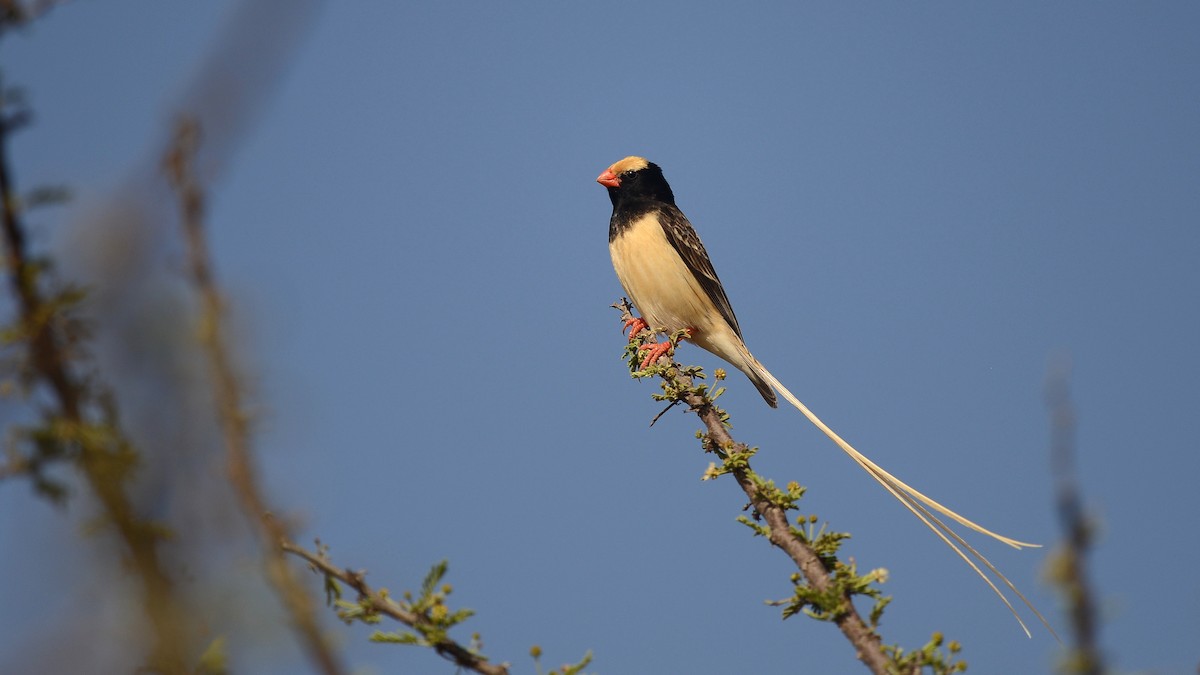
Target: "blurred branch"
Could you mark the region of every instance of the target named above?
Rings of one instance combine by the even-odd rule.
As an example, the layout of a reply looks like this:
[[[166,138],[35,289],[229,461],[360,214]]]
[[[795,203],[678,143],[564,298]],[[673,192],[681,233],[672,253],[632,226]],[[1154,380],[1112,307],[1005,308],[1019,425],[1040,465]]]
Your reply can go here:
[[[272,93],[283,84],[300,46],[315,25],[324,4],[323,0],[244,0],[233,6],[212,45],[183,89],[174,109],[195,120],[205,131],[204,155],[193,160],[193,173],[207,184],[221,175],[231,163],[235,153],[274,97]]]
[[[86,368],[79,341],[83,331],[72,311],[83,295],[77,290],[45,291],[41,285],[50,262],[32,256],[8,161],[8,143],[16,120],[24,119],[23,111],[9,112],[10,97],[0,92],[0,186],[5,272],[15,304],[15,325],[6,330],[5,341],[24,350],[18,373],[29,392],[43,387],[49,400],[41,410],[41,427],[22,431],[23,440],[34,449],[26,458],[9,463],[8,472],[25,469],[37,476],[37,464],[52,459],[71,459],[101,507],[104,523],[114,529],[140,584],[140,597],[152,643],[147,667],[165,673],[185,673],[186,643],[183,614],[177,606],[172,583],[160,562],[159,545],[166,533],[163,527],[138,515],[126,491],[140,456],[119,425],[114,401],[94,379],[78,374]]]
[[[816,516],[798,518],[799,528],[790,524],[787,512],[794,509],[805,489],[791,482],[784,491],[752,471],[749,460],[757,451],[731,438],[727,414],[713,402],[723,390],[710,391],[707,385],[694,382],[705,376],[697,366],[682,366],[669,355],[642,370],[640,347],[654,336],[646,330],[632,337],[625,353],[634,377],[660,376],[664,393],[654,395],[657,400],[686,404],[702,421],[706,431],[700,434],[704,449],[723,459],[721,467],[711,466],[704,476],[705,480],[730,473],[748,498],[754,519],[740,519],[791,559],[801,575],[793,577],[796,595],[790,600],[770,603],[785,605],[784,618],[801,611],[815,618],[833,622],[853,646],[857,656],[875,675],[916,674],[926,667],[939,674],[965,670],[966,663],[953,661],[959,644],[951,641],[942,653],[943,637],[937,633],[923,649],[907,652],[896,646],[883,645],[876,628],[890,598],[884,597],[873,585],[886,579],[886,570],[875,570],[859,576],[854,563],[843,563],[835,556],[841,541],[850,535],[813,529]],[[876,600],[868,621],[863,619],[852,601],[857,594]],[[633,319],[632,306],[626,298],[612,306],[622,312],[621,321]],[[717,370],[716,380],[722,380],[724,370]],[[676,343],[682,336],[682,332],[670,338]]]
[[[1094,593],[1087,575],[1087,557],[1093,542],[1094,526],[1085,514],[1076,478],[1075,412],[1070,399],[1068,366],[1053,367],[1047,378],[1046,397],[1051,419],[1051,463],[1056,482],[1057,509],[1064,536],[1064,542],[1047,563],[1048,576],[1062,593],[1075,642],[1061,666],[1062,672],[1083,675],[1100,675],[1105,669],[1098,645]]]
[[[30,465],[27,458],[18,455],[9,458],[7,462],[0,465],[0,481],[11,477],[23,475],[30,470]]]
[[[213,186],[226,174],[244,145],[277,98],[276,93],[285,86],[307,37],[312,34],[325,4],[322,0],[243,0],[222,4],[222,19],[189,73],[185,74],[166,110],[194,120],[204,131],[204,143],[192,161],[192,173],[202,185]],[[72,256],[78,259],[76,264],[97,280],[97,304],[105,315],[116,313],[144,313],[148,303],[153,303],[164,272],[162,262],[176,242],[171,218],[176,210],[177,196],[162,188],[161,149],[173,143],[174,127],[169,125],[165,137],[152,139],[150,157],[141,158],[128,170],[105,204],[93,210],[105,220],[76,230]],[[139,356],[123,350],[129,341],[116,338],[111,345],[114,358],[136,361]]]
[[[439,591],[436,586],[445,570],[445,564],[437,565],[424,584],[421,597],[415,602],[398,603],[390,598],[386,590],[375,590],[365,582],[365,573],[338,567],[329,560],[326,550],[317,541],[318,553],[313,553],[289,541],[283,540],[281,549],[307,561],[312,569],[326,577],[326,587],[332,599],[341,597],[335,581],[339,581],[353,589],[359,598],[357,604],[338,600],[340,607],[339,616],[348,622],[355,620],[376,624],[380,615],[389,617],[419,632],[420,636],[412,635],[377,634],[372,638],[378,641],[401,642],[409,644],[425,644],[458,666],[485,675],[509,675],[507,665],[490,663],[485,657],[449,638],[445,630],[469,616],[469,612],[449,613],[442,601],[449,588]]]
[[[18,0],[0,0],[0,34],[10,28],[22,26],[40,17],[63,0],[35,0],[31,2],[22,2]]]
[[[214,389],[214,398],[226,448],[228,474],[245,516],[261,542],[266,575],[285,607],[310,659],[327,675],[335,675],[345,672],[335,651],[320,630],[313,601],[288,563],[279,544],[290,537],[284,524],[272,515],[263,497],[251,450],[249,418],[244,409],[239,379],[224,334],[224,303],[215,280],[204,229],[205,195],[193,172],[193,163],[200,136],[200,128],[194,120],[185,118],[178,123],[174,140],[164,158],[163,166],[176,192],[185,236],[189,270],[200,301],[200,339],[208,360]]]

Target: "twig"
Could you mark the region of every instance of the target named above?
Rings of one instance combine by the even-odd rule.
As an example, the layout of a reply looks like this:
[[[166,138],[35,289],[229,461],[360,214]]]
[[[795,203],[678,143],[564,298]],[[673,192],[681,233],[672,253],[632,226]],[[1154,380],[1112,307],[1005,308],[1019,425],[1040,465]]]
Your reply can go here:
[[[668,405],[656,415],[651,421],[649,426],[653,427],[658,420],[662,418],[662,416],[681,403],[679,401],[673,401]]]
[[[248,414],[244,410],[238,376],[227,346],[223,329],[224,310],[222,298],[215,281],[204,231],[205,196],[194,175],[192,164],[199,140],[200,128],[194,120],[184,118],[178,124],[174,140],[164,160],[164,168],[178,196],[180,213],[185,235],[189,270],[201,303],[200,339],[208,358],[213,379],[215,402],[226,446],[228,475],[247,520],[262,542],[265,573],[288,612],[302,644],[312,661],[327,675],[338,675],[345,672],[334,649],[322,632],[317,621],[314,603],[286,560],[280,544],[288,539],[287,528],[279,519],[272,517],[261,491],[252,455]]]
[[[364,603],[373,611],[391,618],[410,627],[417,628],[423,621],[422,616],[401,607],[384,593],[376,590],[365,582],[365,572],[357,572],[335,566],[325,557],[311,552],[285,539],[280,546],[282,550],[304,559],[317,571],[329,578],[337,579],[353,589],[358,595],[360,602]],[[505,665],[492,663],[458,643],[448,638],[442,638],[431,646],[436,652],[461,667],[485,675],[508,675],[509,671]]]
[[[769,541],[791,558],[809,584],[819,592],[825,593],[835,588],[834,580],[818,552],[807,543],[793,535],[785,509],[765,498],[751,477],[752,473],[748,461],[731,472],[756,512],[767,525]],[[734,440],[711,399],[695,392],[691,378],[683,373],[682,367],[672,361],[671,367],[662,369],[659,374],[671,389],[685,392],[681,397],[705,425],[710,443],[724,452],[746,450],[746,446]],[[885,653],[880,637],[863,619],[855,607],[849,594],[843,593],[842,611],[834,618],[834,622],[856,650],[856,655],[875,675],[892,675],[895,671],[892,661]],[[624,310],[622,321],[632,318],[632,307],[626,301],[614,306]]]

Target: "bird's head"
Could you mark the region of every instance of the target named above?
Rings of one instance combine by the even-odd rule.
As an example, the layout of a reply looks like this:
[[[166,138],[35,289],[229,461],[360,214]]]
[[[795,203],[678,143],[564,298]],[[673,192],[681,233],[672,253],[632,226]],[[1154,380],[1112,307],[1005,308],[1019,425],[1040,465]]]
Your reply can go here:
[[[638,156],[629,156],[613,164],[597,177],[597,182],[605,186],[615,207],[623,200],[655,200],[674,205],[674,196],[658,165]]]

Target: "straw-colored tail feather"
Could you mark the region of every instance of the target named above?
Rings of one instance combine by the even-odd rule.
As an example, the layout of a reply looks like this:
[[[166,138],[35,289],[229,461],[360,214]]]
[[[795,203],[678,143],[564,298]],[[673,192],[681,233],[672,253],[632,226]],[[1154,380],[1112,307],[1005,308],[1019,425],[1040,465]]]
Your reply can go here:
[[[971,567],[1003,601],[1028,636],[1030,631],[1007,597],[977,564],[976,560],[991,572],[1029,608],[1057,640],[1057,635],[1043,616],[1021,592],[984,556],[965,541],[930,509],[963,526],[1019,549],[1041,545],[1023,542],[995,533],[960,515],[923,494],[887,472],[857,450],[826,425],[758,362],[753,360],[757,371],[765,380],[812,423],[832,440],[861,467],[899,501]]]

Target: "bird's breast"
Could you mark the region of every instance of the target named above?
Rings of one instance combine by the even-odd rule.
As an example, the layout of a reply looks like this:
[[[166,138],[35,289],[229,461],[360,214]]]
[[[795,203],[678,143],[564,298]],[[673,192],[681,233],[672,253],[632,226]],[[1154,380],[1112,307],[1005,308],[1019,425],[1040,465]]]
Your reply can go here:
[[[610,241],[610,253],[617,276],[636,308],[651,327],[656,330],[664,328],[669,332],[687,328],[708,331],[714,319],[720,319],[720,314],[682,258],[668,240],[655,211],[635,220]]]

